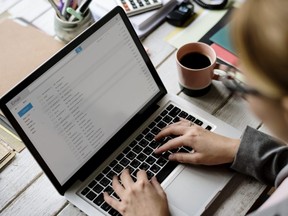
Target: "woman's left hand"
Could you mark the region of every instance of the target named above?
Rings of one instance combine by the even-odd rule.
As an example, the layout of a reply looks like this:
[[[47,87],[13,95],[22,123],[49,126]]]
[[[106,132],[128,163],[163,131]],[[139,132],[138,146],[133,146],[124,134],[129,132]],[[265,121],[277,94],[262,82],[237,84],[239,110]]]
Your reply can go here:
[[[167,200],[166,195],[160,184],[158,182],[154,176],[149,182],[146,172],[143,170],[138,171],[137,176],[137,180],[138,181],[134,182],[129,173],[128,169],[125,169],[120,176],[121,184],[119,181],[117,176],[114,176],[112,184],[114,190],[120,198],[120,201],[117,200],[108,195],[108,193],[104,192],[104,198],[107,203],[121,214],[125,216],[144,216],[151,215],[164,216],[168,216],[169,214],[168,204]]]

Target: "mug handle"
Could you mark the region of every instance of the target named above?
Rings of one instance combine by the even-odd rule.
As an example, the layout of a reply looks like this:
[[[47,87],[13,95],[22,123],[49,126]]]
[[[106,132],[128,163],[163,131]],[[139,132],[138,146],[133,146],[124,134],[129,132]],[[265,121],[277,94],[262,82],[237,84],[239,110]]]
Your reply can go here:
[[[219,80],[220,77],[227,74],[228,72],[235,71],[240,71],[235,68],[231,66],[229,66],[225,64],[216,63],[216,64],[213,71],[212,78],[214,80]]]

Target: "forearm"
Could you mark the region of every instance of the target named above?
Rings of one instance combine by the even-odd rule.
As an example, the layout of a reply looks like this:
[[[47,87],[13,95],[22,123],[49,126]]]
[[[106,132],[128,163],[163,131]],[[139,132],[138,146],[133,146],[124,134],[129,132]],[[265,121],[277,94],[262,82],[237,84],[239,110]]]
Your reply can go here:
[[[244,133],[237,153],[231,168],[237,171],[254,177],[258,180],[266,184],[270,185],[274,185],[276,177],[280,172],[288,163],[288,147],[275,141],[272,137],[254,129],[249,127],[247,127]]]

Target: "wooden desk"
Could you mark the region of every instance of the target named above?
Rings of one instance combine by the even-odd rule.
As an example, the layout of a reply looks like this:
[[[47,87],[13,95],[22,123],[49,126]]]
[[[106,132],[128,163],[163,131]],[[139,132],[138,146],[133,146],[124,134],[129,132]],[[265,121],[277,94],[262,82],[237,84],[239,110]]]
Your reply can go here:
[[[15,159],[0,173],[0,215],[62,215],[77,216],[85,214],[71,204],[63,197],[59,195],[26,148],[22,153],[17,154]],[[174,28],[165,22],[143,41],[145,46],[149,47],[149,51],[152,61],[169,92],[180,96],[210,113],[220,119],[230,124],[241,131],[248,125],[255,128],[261,128],[261,124],[250,112],[246,106],[245,102],[229,94],[220,82],[214,82],[212,90],[205,96],[198,98],[191,98],[182,93],[178,85],[175,60],[174,59],[176,49],[163,40],[164,37]],[[249,177],[237,174],[206,211],[203,215],[245,215],[250,208],[257,199],[265,190],[266,186]],[[53,12],[50,7],[41,7],[40,13],[35,13],[34,18],[30,17],[30,22],[41,27],[52,35],[51,24],[52,16]],[[0,17],[7,16],[23,6],[20,4],[27,4],[35,1],[40,2],[46,0],[14,0],[12,6],[5,12]],[[0,9],[2,1],[4,0],[0,0]]]

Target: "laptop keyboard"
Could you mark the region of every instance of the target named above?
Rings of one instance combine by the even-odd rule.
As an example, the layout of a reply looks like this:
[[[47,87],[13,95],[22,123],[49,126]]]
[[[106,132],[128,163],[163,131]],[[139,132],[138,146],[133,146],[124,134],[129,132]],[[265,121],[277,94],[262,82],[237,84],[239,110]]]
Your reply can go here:
[[[99,207],[110,215],[117,216],[121,214],[111,207],[104,201],[103,192],[105,191],[118,200],[119,198],[112,188],[112,179],[115,175],[119,176],[124,169],[129,169],[132,178],[136,181],[136,173],[141,169],[145,170],[149,179],[155,176],[160,183],[171,173],[178,164],[178,163],[167,160],[169,155],[174,152],[189,152],[193,149],[186,147],[181,147],[165,152],[161,155],[154,154],[154,150],[174,137],[167,137],[160,141],[156,142],[154,139],[155,135],[159,133],[161,129],[170,124],[179,121],[180,117],[191,121],[209,130],[213,128],[202,120],[191,115],[174,105],[169,104],[152,123],[137,136],[109,165],[80,192],[83,197],[91,203]]]

